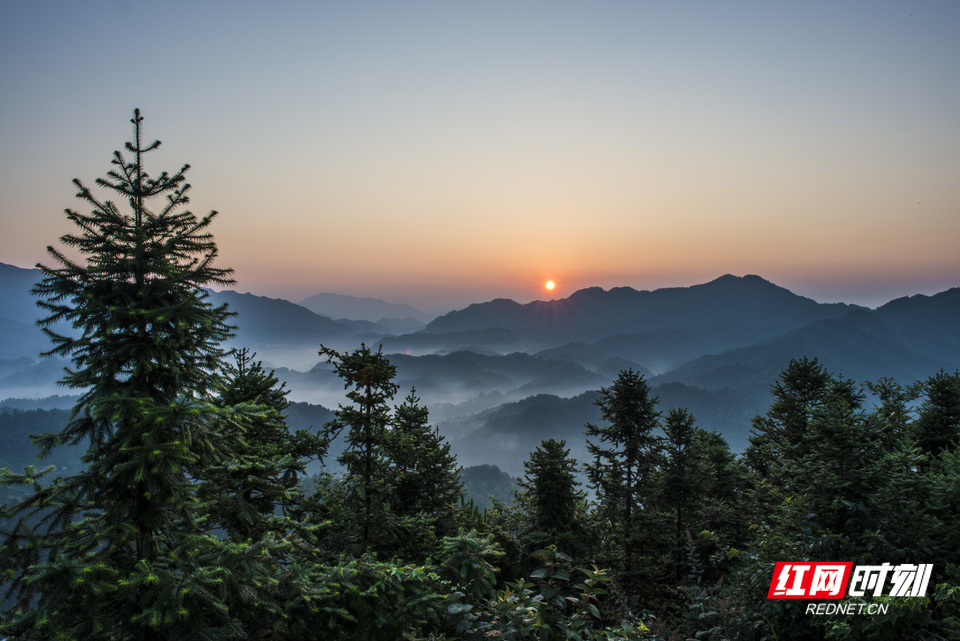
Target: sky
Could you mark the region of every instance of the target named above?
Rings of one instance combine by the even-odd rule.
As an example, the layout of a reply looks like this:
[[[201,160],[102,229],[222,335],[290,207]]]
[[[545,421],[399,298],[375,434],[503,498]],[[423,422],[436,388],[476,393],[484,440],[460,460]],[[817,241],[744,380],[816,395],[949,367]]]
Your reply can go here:
[[[960,3],[954,0],[830,2],[587,0],[323,2],[143,2],[107,0],[5,2],[0,34],[0,261],[28,268],[47,260],[45,248],[71,229],[62,210],[79,207],[72,178],[91,184],[109,170],[112,153],[130,139],[132,110],[142,109],[146,136],[164,144],[147,162],[153,175],[189,163],[194,213],[221,212],[212,227],[220,250],[219,265],[235,268],[236,290],[296,300],[321,292],[377,297],[431,311],[502,297],[522,301],[560,297],[587,286],[650,288],[695,285],[726,274],[756,274],[814,300],[876,306],[900,296],[960,287]]]

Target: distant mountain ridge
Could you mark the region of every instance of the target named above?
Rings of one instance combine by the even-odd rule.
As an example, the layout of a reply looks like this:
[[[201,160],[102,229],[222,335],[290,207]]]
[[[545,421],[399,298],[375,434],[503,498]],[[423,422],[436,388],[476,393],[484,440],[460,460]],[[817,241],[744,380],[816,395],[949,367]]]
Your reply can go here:
[[[52,344],[36,324],[37,320],[47,315],[36,303],[36,299],[31,292],[32,288],[42,277],[42,273],[37,269],[26,269],[7,264],[0,263],[0,359],[35,358],[39,353],[52,349]]]
[[[242,345],[257,349],[309,344],[315,354],[321,343],[345,349],[361,341],[374,342],[382,338],[394,335],[412,327],[421,328],[422,324],[415,321],[382,325],[362,320],[335,320],[315,313],[290,301],[228,290],[219,292],[209,290],[210,302],[216,305],[226,303],[237,315],[230,322],[237,326],[236,336],[230,341],[230,345]],[[43,277],[39,269],[27,269],[0,263],[0,359],[35,358],[41,352],[50,349],[51,343],[36,325],[36,321],[45,316],[45,311],[38,307],[30,289]]]
[[[226,303],[238,316],[232,321],[237,327],[237,336],[232,342],[279,344],[294,344],[311,341],[315,342],[323,340],[330,342],[353,336],[380,336],[390,334],[389,330],[366,321],[335,320],[315,313],[301,306],[286,300],[230,291],[210,292],[210,300],[215,304]]]
[[[949,358],[939,358],[920,353],[900,341],[895,333],[875,312],[859,310],[843,316],[815,322],[771,339],[760,341],[750,346],[702,356],[653,379],[654,383],[679,382],[710,389],[768,385],[788,365],[790,360],[799,356],[816,357],[830,372],[860,381],[886,376],[905,382],[921,379],[941,369],[955,368],[959,363]]]
[[[708,283],[687,287],[665,288],[651,291],[620,287],[607,290],[597,287],[580,290],[563,299],[522,304],[502,299],[473,305],[444,315],[430,322],[424,331],[437,334],[481,330],[497,327],[509,330],[529,339],[555,345],[581,340],[595,340],[618,334],[634,334],[667,329],[674,330],[737,326],[755,336],[781,333],[815,321],[839,316],[860,307],[841,303],[825,304],[800,296],[754,275],[741,277],[726,275]]]
[[[424,313],[410,305],[391,303],[379,299],[368,297],[364,298],[332,293],[320,293],[301,300],[298,304],[316,313],[336,319],[363,320],[374,322],[379,322],[384,319],[413,319],[422,324],[430,320]]]
[[[755,276],[724,276],[704,284],[642,292],[628,287],[583,289],[564,299],[524,303],[499,298],[440,316],[425,326],[417,319],[337,320],[286,300],[230,291],[209,293],[211,304],[229,304],[238,333],[228,346],[249,347],[288,384],[290,399],[335,407],[344,400],[343,384],[318,354],[320,344],[343,351],[355,349],[363,342],[375,349],[380,345],[396,366],[401,398],[413,386],[431,411],[431,419],[445,431],[466,464],[493,462],[515,474],[522,473],[522,462],[543,436],[566,438],[575,452],[582,453],[582,422],[598,420],[592,402],[599,388],[611,384],[620,370],[631,368],[647,377],[662,402],[660,408],[686,407],[697,417],[698,425],[724,433],[736,450],[745,444],[751,417],[769,407],[769,387],[793,357],[817,358],[833,373],[863,382],[888,375],[905,384],[960,366],[960,289],[896,299],[874,310],[847,304],[821,304]],[[50,347],[34,321],[43,315],[30,291],[41,272],[0,264],[0,398],[35,399],[64,391],[55,385],[65,363],[50,359],[37,362],[37,353]],[[408,311],[374,305],[372,315]]]
[[[36,303],[36,299],[30,292],[32,288],[42,277],[42,273],[37,269],[26,269],[7,264],[0,263],[0,318],[6,318],[23,323],[30,324],[41,315]]]
[[[960,288],[952,288],[943,292],[930,296],[920,294],[896,299],[878,308],[875,312],[876,316],[885,322],[896,334],[898,339],[923,354],[960,362]]]

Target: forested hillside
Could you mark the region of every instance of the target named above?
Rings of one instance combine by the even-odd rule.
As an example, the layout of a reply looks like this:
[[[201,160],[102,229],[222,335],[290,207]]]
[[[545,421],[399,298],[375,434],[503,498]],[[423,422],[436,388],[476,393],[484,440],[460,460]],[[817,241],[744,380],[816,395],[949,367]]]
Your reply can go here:
[[[464,471],[416,390],[398,383],[404,361],[372,346],[320,346],[318,356],[341,390],[333,412],[290,403],[286,385],[248,349],[228,351],[233,313],[209,294],[209,287],[230,285],[231,270],[218,266],[212,214],[199,218],[187,210],[186,168],[152,178],[143,159],[159,145],[142,140],[142,116],[134,111],[134,137],[98,186],[124,198],[124,210],[74,181],[87,213],[67,212],[76,229],[61,239],[79,258],[54,248],[35,288],[52,341],[51,353],[70,362],[61,383],[77,397],[72,411],[3,409],[4,466],[24,456],[23,433],[37,429],[36,448],[54,467],[4,468],[0,574],[4,588],[0,637],[12,639],[365,639],[940,639],[960,636],[960,373],[943,370],[913,381],[851,379],[803,352],[803,341],[778,341],[778,359],[795,349],[766,391],[766,408],[752,417],[743,453],[735,454],[721,434],[701,427],[695,412],[672,402],[685,396],[681,382],[665,383],[659,398],[644,371],[624,366],[592,395],[568,398],[536,397],[491,412],[488,437],[505,443],[524,425],[538,438],[510,504],[494,500],[484,509],[465,498],[464,476],[499,494],[510,481],[490,466]],[[810,615],[806,600],[768,598],[777,562],[829,561],[887,570],[843,603],[869,607],[840,618]],[[575,455],[551,425],[570,416],[583,423],[584,450]],[[543,380],[543,362],[517,357],[529,381]],[[489,373],[475,354],[449,360],[457,366]],[[731,378],[757,376],[732,359],[721,364]],[[826,332],[846,315],[814,320]],[[727,388],[717,387],[712,402],[721,407]],[[908,571],[927,580],[904,584]],[[78,331],[60,334],[64,322]]]

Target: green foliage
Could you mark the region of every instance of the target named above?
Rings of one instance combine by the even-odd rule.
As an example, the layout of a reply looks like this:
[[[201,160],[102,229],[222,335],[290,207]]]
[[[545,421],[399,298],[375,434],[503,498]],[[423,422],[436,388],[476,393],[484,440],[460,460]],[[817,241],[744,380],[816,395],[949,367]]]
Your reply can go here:
[[[694,495],[700,488],[701,476],[694,473],[693,465],[696,447],[695,436],[696,432],[695,419],[684,410],[674,409],[669,412],[664,424],[664,445],[663,488],[660,502],[672,506],[674,514],[674,561],[675,571],[679,576],[683,562],[683,545],[691,514]]]
[[[87,443],[86,470],[38,489],[8,513],[22,518],[3,548],[17,553],[3,559],[5,576],[11,576],[16,605],[0,626],[0,633],[18,635],[31,628],[37,639],[65,635],[99,639],[115,633],[143,637],[233,636],[236,624],[225,601],[218,561],[237,552],[202,533],[204,513],[193,482],[223,452],[212,435],[221,414],[211,401],[218,383],[222,352],[219,343],[230,334],[228,310],[207,304],[205,286],[230,284],[230,270],[215,267],[216,247],[207,229],[216,213],[200,218],[181,208],[188,202],[187,165],[173,175],[149,176],[141,160],[160,143],[141,144],[141,113],[134,111],[134,142],[125,145],[133,160],[116,151],[113,170],[96,184],[123,196],[130,206],[127,214],[110,200],[100,200],[77,179],[78,197],[93,209],[88,215],[66,210],[79,232],[60,238],[77,260],[52,247],[48,250],[57,267],[40,266],[45,278],[33,289],[48,315],[41,323],[55,345],[49,354],[73,359],[62,384],[83,391],[67,426],[59,433],[38,438],[43,454],[62,444]],[[58,335],[51,327],[65,321],[77,331],[71,335]],[[174,608],[174,597],[186,589],[189,597]],[[35,531],[26,529],[30,518],[42,519]],[[30,483],[5,474],[4,483]],[[148,207],[156,199],[159,209]]]
[[[517,486],[517,480],[496,466],[489,464],[482,464],[461,469],[460,476],[466,492],[467,499],[482,510],[492,506],[491,498],[503,503],[510,502],[513,493]]]
[[[441,539],[457,531],[459,524],[459,507],[463,494],[456,458],[450,452],[450,446],[436,428],[429,425],[429,413],[412,390],[401,404],[391,409],[389,404],[398,389],[393,380],[397,369],[379,350],[375,353],[363,344],[359,350],[343,354],[324,347],[322,352],[334,365],[335,372],[344,382],[351,405],[340,405],[335,418],[326,425],[327,443],[346,430],[347,448],[337,460],[347,469],[343,477],[327,485],[325,493],[317,496],[316,511],[337,522],[340,532],[331,537],[337,541],[331,549],[354,554],[365,551],[377,552],[421,563],[438,551]]]
[[[429,426],[429,413],[412,389],[403,403],[395,408],[390,428],[385,435],[384,452],[390,463],[392,487],[391,510],[401,521],[399,531],[409,542],[396,551],[406,558],[418,557],[422,561],[436,546],[434,542],[455,533],[458,527],[458,507],[464,493],[455,456],[450,451],[450,446],[436,427]],[[421,522],[424,527],[414,527]]]
[[[388,502],[391,490],[389,482],[389,463],[385,450],[386,434],[390,420],[390,402],[396,393],[398,387],[393,381],[397,368],[378,350],[375,354],[365,345],[351,353],[340,353],[330,348],[322,347],[320,354],[334,364],[334,371],[344,382],[350,404],[340,406],[336,413],[336,418],[326,426],[326,439],[328,443],[346,429],[347,448],[337,460],[346,468],[344,508],[356,519],[357,544],[361,550],[383,548],[385,536],[392,527]]]
[[[210,507],[211,522],[239,541],[263,536],[270,530],[283,534],[295,528],[295,524],[282,518],[301,505],[300,481],[304,475],[307,458],[320,458],[326,449],[325,441],[303,429],[292,434],[285,422],[284,412],[288,406],[285,387],[280,384],[273,372],[266,372],[259,361],[255,361],[247,349],[242,349],[234,355],[236,364],[226,364],[224,368],[224,384],[215,403],[229,412],[221,424],[219,435],[229,452],[222,461],[205,469],[200,489],[201,497]]]
[[[543,564],[530,575],[531,581],[519,580],[509,583],[493,597],[475,606],[465,601],[463,592],[454,592],[449,600],[447,625],[462,639],[494,638],[511,640],[536,639],[542,641],[563,640],[580,641],[607,639],[615,641],[644,638],[649,629],[642,621],[623,621],[617,628],[605,628],[602,624],[598,603],[604,592],[603,585],[611,580],[606,571],[596,568],[588,569],[571,567],[572,559],[552,546],[532,553]],[[572,583],[574,576],[584,577],[578,582]]]
[[[721,591],[701,591],[703,612],[715,612],[717,632],[729,638],[809,639],[814,638],[951,638],[955,633],[955,577],[949,569],[958,562],[959,541],[955,518],[960,506],[960,461],[955,450],[945,449],[932,458],[914,445],[915,424],[909,421],[908,404],[916,397],[917,387],[903,388],[888,380],[865,386],[878,396],[879,405],[866,412],[852,382],[834,377],[807,360],[801,368],[794,362],[788,372],[816,372],[817,386],[798,386],[809,391],[804,411],[793,411],[791,421],[803,420],[805,428],[791,444],[784,440],[766,440],[778,448],[780,456],[767,459],[764,466],[753,466],[767,473],[743,491],[745,500],[768,507],[765,513],[754,512],[758,525],[752,529],[753,538],[737,548],[722,544],[715,553],[732,559]],[[789,560],[849,560],[855,564],[904,563],[932,563],[937,590],[926,598],[870,599],[870,603],[889,603],[889,613],[868,617],[811,617],[789,601],[764,599],[775,561]],[[774,408],[784,408],[782,386],[774,389]]]
[[[472,598],[486,598],[493,593],[496,582],[496,569],[493,565],[503,554],[490,535],[483,537],[474,532],[461,532],[459,535],[444,538],[439,567],[440,573]]]
[[[885,377],[875,382],[867,381],[863,383],[864,388],[877,397],[880,402],[876,414],[885,427],[885,434],[889,437],[900,439],[907,434],[907,427],[911,421],[912,410],[911,405],[922,394],[922,384],[916,383],[905,386],[890,378]]]
[[[918,417],[914,424],[914,433],[916,441],[922,452],[929,457],[936,456],[941,452],[960,443],[960,371],[949,374],[941,370],[938,374],[931,377],[923,383],[924,401],[920,408]]]
[[[800,359],[792,359],[777,381],[771,387],[772,403],[765,415],[755,417],[752,422],[752,435],[745,456],[752,468],[764,477],[770,477],[772,464],[784,457],[795,458],[802,455],[801,441],[815,410],[825,399],[833,378],[817,360],[804,357]]]
[[[379,562],[365,556],[324,569],[314,581],[319,588],[309,601],[309,616],[298,619],[312,622],[311,626],[303,631],[302,639],[313,639],[330,635],[339,639],[363,641],[388,641],[412,634],[438,629],[443,619],[445,605],[442,584],[437,574],[425,567],[413,566],[400,566]]]
[[[731,564],[729,559],[715,553],[724,546],[741,546],[748,538],[748,528],[751,522],[745,494],[751,484],[751,474],[731,452],[726,442],[720,435],[696,427],[696,419],[684,409],[672,409],[664,422],[663,459],[658,473],[656,505],[664,527],[672,533],[668,554],[662,561],[670,570],[669,580],[678,585],[695,578],[698,585],[720,580]],[[696,565],[695,577],[689,574]]]
[[[290,541],[269,533],[254,540],[241,535],[228,540],[214,534],[225,499],[243,494],[236,484],[210,494],[211,483],[230,461],[250,456],[248,440],[220,436],[243,433],[250,414],[222,402],[223,339],[230,335],[228,309],[209,305],[205,287],[230,285],[230,270],[215,267],[217,248],[208,230],[215,213],[199,218],[182,208],[188,201],[187,167],[152,178],[143,166],[143,157],[160,145],[141,143],[142,117],[134,111],[134,142],[125,145],[131,161],[117,151],[113,170],[96,184],[121,195],[130,205],[126,213],[77,181],[78,197],[93,209],[89,214],[66,212],[79,231],[60,238],[70,253],[48,248],[56,267],[40,266],[45,278],[34,289],[48,315],[41,323],[55,344],[49,355],[69,357],[72,363],[61,383],[82,392],[65,428],[36,438],[43,456],[64,445],[85,445],[84,469],[50,482],[30,468],[22,475],[3,470],[2,484],[20,490],[21,501],[4,509],[3,516],[13,527],[4,533],[0,565],[10,600],[0,620],[0,634],[16,638],[153,639],[239,638],[268,632],[279,609],[275,591]],[[53,329],[68,322],[75,331],[62,336]],[[262,515],[273,510],[269,500],[254,509]]]
[[[656,512],[652,508],[656,493],[652,483],[660,458],[660,439],[654,432],[659,426],[660,413],[656,410],[657,398],[651,396],[650,389],[643,376],[631,370],[621,371],[611,388],[602,388],[597,403],[606,426],[586,425],[586,437],[598,440],[588,441],[587,448],[594,460],[584,466],[591,487],[596,492],[598,516],[609,528],[601,558],[610,563],[633,592],[639,591],[643,585],[649,586],[654,567],[651,561],[663,549],[662,532]]]
[[[52,410],[32,409],[34,410],[4,409],[0,414],[0,467],[9,467],[18,466],[25,462],[38,460],[38,450],[31,437],[32,434],[55,433],[61,432],[68,422],[70,415],[70,411],[57,409]],[[55,458],[47,458],[45,462],[59,466],[79,466],[82,450],[65,448],[64,450],[54,453]]]
[[[85,450],[80,447],[61,447],[40,461],[37,448],[31,435],[60,433],[69,421],[70,414],[68,410],[57,409],[47,410],[40,409],[26,410],[4,408],[0,413],[0,468],[20,468],[26,464],[32,463],[41,467],[52,466],[61,473],[68,471],[79,471],[83,466],[81,459]],[[0,486],[0,504],[13,505],[33,492],[31,487]],[[14,521],[7,523],[0,519],[0,531],[7,531],[14,526]]]
[[[523,489],[522,502],[529,514],[523,535],[527,550],[535,549],[552,544],[576,553],[582,553],[586,542],[584,529],[585,493],[578,490],[579,484],[576,477],[577,461],[569,456],[570,450],[565,447],[566,442],[549,439],[543,441],[524,464],[526,473],[521,485]]]

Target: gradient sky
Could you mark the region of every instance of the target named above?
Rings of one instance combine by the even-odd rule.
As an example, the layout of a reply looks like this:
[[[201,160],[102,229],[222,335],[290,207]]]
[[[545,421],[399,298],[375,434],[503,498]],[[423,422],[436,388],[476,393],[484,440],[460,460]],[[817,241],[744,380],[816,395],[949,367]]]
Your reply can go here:
[[[630,1],[148,2],[85,0],[5,3],[0,24],[0,261],[26,267],[46,260],[44,248],[69,229],[62,209],[80,206],[70,179],[94,183],[129,136],[132,108],[143,109],[147,137],[165,143],[147,165],[154,174],[191,163],[192,211],[221,213],[214,227],[223,265],[235,267],[239,290],[297,300],[322,291],[377,297],[430,309],[505,296],[522,301],[568,294],[584,286],[653,288],[697,284],[727,273],[755,273],[813,299],[877,305],[903,294],[940,292],[960,282],[960,1],[909,2]],[[542,289],[548,277],[558,282],[552,295]]]

